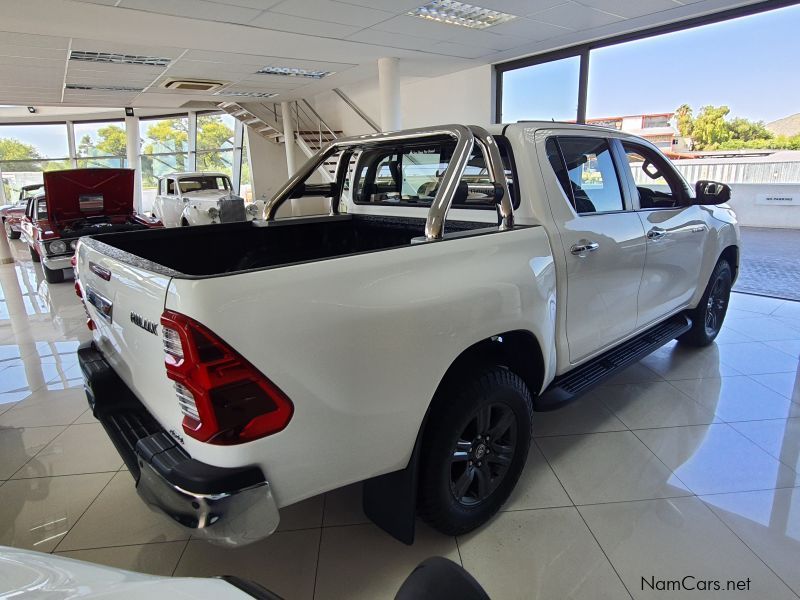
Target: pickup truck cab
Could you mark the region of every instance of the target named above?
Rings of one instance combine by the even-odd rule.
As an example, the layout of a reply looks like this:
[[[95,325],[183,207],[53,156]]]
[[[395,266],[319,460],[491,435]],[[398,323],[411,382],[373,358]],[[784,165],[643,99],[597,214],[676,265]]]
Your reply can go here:
[[[22,223],[29,200],[36,195],[43,186],[43,184],[33,184],[24,186],[20,190],[19,196],[16,203],[7,205],[0,207],[0,219],[3,225],[5,233],[8,239],[16,239],[20,238],[22,227]]]
[[[674,338],[696,347],[712,343],[722,325],[738,264],[739,230],[725,185],[702,181],[692,190],[656,147],[642,139],[600,127],[533,122],[488,127],[453,125],[338,139],[315,155],[267,203],[262,221],[183,229],[103,235],[80,240],[77,263],[79,284],[94,329],[92,342],[78,350],[90,405],[123,456],[144,500],[204,537],[221,544],[244,544],[268,535],[278,526],[281,507],[363,479],[366,515],[397,538],[411,544],[417,513],[441,532],[460,535],[488,521],[507,499],[523,470],[536,411],[555,408]],[[328,197],[329,215],[275,219],[282,204]],[[338,176],[333,184],[312,184],[315,170],[336,159]]]
[[[173,227],[212,224],[252,220],[261,214],[264,205],[260,200],[246,205],[243,198],[235,194],[230,180],[227,175],[220,173],[200,172],[173,173],[160,178],[158,184],[158,193],[153,205],[153,214],[161,220],[165,227]]]
[[[47,283],[63,282],[66,276],[72,274],[72,259],[79,237],[101,232],[128,231],[158,226],[157,221],[136,214],[134,210],[133,180],[133,170],[97,168],[44,172],[44,192],[29,199],[20,226],[21,236],[30,249],[31,258],[36,262],[41,262]]]

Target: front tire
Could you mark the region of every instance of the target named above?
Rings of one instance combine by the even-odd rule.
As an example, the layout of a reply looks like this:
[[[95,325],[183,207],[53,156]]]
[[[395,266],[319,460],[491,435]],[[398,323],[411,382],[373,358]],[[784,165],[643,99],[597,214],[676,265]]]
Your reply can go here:
[[[732,270],[728,262],[724,259],[720,259],[713,271],[706,289],[696,308],[689,311],[688,315],[693,320],[691,329],[677,338],[679,342],[690,346],[701,347],[708,346],[715,340],[721,329],[728,308],[732,284]]]
[[[45,280],[49,283],[59,283],[63,282],[65,278],[64,273],[62,269],[51,270],[47,266],[43,265],[43,269]]]
[[[532,417],[532,396],[520,377],[504,367],[496,366],[480,370],[447,387],[436,400],[424,433],[419,478],[419,515],[439,532],[456,536],[471,531],[488,521],[506,501],[517,482],[526,461],[531,441]]]
[[[4,227],[6,236],[9,240],[20,239],[20,232],[14,231],[11,225],[7,220],[3,220]]]

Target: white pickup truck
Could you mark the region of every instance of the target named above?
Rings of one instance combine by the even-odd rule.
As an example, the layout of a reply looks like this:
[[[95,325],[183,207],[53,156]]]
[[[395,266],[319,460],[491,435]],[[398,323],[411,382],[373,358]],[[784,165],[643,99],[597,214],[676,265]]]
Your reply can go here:
[[[618,131],[557,123],[523,123],[486,128],[453,125],[340,139],[318,153],[265,205],[263,221],[83,237],[77,253],[78,289],[86,304],[94,341],[78,351],[90,404],[123,456],[144,500],[211,541],[235,546],[268,536],[278,525],[280,508],[332,489],[364,480],[364,510],[376,523],[401,540],[412,543],[417,513],[442,532],[459,535],[491,519],[513,490],[527,457],[535,411],[558,406],[673,339],[696,346],[711,344],[721,327],[738,266],[739,238],[735,214],[725,205],[731,190],[723,184],[699,182],[693,191],[653,144]],[[330,215],[276,219],[276,212],[287,200],[330,198]],[[311,184],[315,170],[334,157],[339,162],[335,184]]]

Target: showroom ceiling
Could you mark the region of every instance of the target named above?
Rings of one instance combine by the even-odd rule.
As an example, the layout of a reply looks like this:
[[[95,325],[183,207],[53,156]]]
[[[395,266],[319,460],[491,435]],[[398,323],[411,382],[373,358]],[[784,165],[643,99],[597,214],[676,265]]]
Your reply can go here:
[[[375,76],[375,59],[386,55],[400,58],[403,77],[428,77],[698,16],[752,3],[729,0],[579,0],[475,0],[475,4],[516,17],[480,30],[411,17],[408,13],[426,2],[419,0],[5,0],[0,23],[0,104],[94,106],[183,107],[195,102],[217,102],[275,93],[270,101],[294,99]],[[210,79],[224,84],[215,95],[207,92],[165,89],[164,84],[170,79]],[[290,68],[333,73],[320,79],[256,73],[266,67]]]

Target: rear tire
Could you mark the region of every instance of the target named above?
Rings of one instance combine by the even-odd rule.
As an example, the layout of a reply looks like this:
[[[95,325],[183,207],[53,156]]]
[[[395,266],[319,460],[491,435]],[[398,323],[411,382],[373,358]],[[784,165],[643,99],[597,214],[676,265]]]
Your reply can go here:
[[[724,259],[720,259],[713,271],[705,291],[696,308],[688,311],[688,316],[693,320],[691,329],[677,338],[680,343],[691,346],[700,347],[708,346],[715,340],[721,329],[727,312],[732,284],[732,270],[728,262]]]
[[[4,219],[3,222],[6,236],[9,240],[18,239],[20,238],[20,232],[14,231],[11,225],[8,221]]]
[[[419,480],[419,515],[439,532],[456,536],[471,531],[488,521],[506,501],[517,482],[526,461],[531,441],[532,421],[532,399],[530,391],[520,377],[504,367],[493,366],[468,374],[443,390],[435,401],[423,438]]]
[[[29,247],[31,258],[34,262],[41,262],[41,258],[38,253],[33,247]]]
[[[52,270],[47,267],[43,265],[43,269],[45,280],[49,283],[59,283],[63,282],[65,278],[64,273],[62,269]]]

